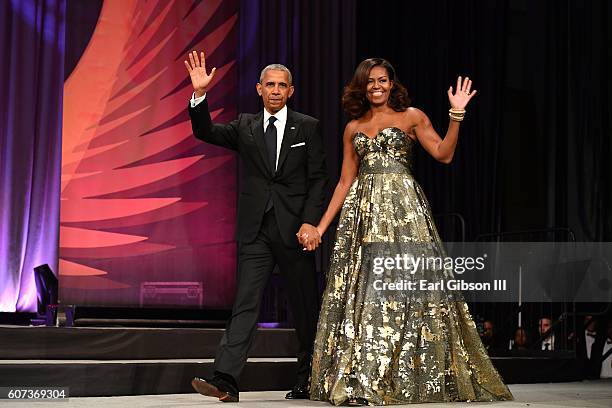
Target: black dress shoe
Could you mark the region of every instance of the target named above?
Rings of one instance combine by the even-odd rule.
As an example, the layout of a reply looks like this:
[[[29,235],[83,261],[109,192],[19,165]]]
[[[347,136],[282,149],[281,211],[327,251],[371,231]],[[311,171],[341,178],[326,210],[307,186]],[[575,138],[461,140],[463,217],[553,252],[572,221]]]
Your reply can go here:
[[[208,380],[197,377],[194,378],[191,383],[192,387],[199,393],[206,396],[218,398],[222,402],[239,402],[239,393],[236,386],[228,381],[216,376],[212,379]]]
[[[309,391],[307,386],[297,385],[295,386],[294,386],[292,390],[286,394],[285,398],[288,399],[309,399]]]

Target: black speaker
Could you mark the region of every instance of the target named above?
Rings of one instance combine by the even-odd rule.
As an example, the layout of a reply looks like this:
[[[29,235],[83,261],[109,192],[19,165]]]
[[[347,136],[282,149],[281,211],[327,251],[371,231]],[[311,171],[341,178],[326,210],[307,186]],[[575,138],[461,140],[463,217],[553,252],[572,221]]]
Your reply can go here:
[[[37,289],[38,309],[39,316],[46,314],[48,304],[49,305],[56,305],[58,301],[58,280],[47,263],[34,268],[35,281]]]

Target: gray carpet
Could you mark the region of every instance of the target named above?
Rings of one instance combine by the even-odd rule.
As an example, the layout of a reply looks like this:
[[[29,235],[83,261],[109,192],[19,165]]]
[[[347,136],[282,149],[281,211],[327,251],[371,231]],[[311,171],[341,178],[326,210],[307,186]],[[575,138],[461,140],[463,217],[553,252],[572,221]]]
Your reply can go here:
[[[155,408],[170,407],[221,407],[228,408],[235,407],[239,408],[296,407],[329,407],[326,403],[307,401],[288,401],[284,399],[285,392],[274,391],[272,392],[246,392],[240,394],[241,402],[237,404],[226,404],[195,394],[186,394],[143,396],[72,398],[63,402],[38,402],[26,401],[20,402],[0,401],[0,406],[20,408],[45,406],[58,408],[69,407]],[[428,408],[445,407],[489,407],[502,408],[509,407],[554,408],[570,407],[583,408],[612,408],[612,380],[591,381],[564,383],[530,384],[522,384],[510,385],[511,390],[515,397],[515,401],[508,402],[484,403],[413,404],[407,406]]]

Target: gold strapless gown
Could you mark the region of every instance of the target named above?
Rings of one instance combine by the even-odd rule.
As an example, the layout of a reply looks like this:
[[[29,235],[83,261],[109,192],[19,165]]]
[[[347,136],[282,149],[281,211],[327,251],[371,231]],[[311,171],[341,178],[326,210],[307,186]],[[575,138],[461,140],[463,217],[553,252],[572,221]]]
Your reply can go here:
[[[360,157],[359,175],[351,187],[342,209],[325,289],[314,347],[311,380],[311,399],[325,401],[340,405],[352,397],[366,398],[370,404],[384,405],[427,402],[512,400],[512,395],[491,363],[461,294],[444,291],[379,291],[374,289],[373,281],[380,278],[373,275],[367,251],[372,245],[390,254],[397,253],[411,243],[426,244],[430,255],[445,255],[424,193],[410,172],[412,152],[415,142],[398,128],[386,128],[372,138],[357,132],[353,142]],[[453,273],[445,270],[412,273],[402,272],[402,279],[439,281],[453,278]]]

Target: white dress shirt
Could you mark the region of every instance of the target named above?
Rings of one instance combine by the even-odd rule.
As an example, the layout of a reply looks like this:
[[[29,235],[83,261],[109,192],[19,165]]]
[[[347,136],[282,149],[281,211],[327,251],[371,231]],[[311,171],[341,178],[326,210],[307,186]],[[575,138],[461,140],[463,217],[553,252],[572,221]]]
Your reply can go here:
[[[282,109],[272,116],[275,116],[277,120],[274,123],[277,130],[276,157],[275,170],[277,167],[284,134],[285,127],[287,120],[287,115],[288,109],[285,104]],[[198,98],[195,97],[195,93],[193,93],[190,102],[190,106],[193,108],[203,101],[207,95],[205,94]],[[269,123],[269,119],[272,115],[264,108],[263,127],[264,134]]]
[[[287,106],[285,105],[282,109],[275,114],[274,115],[277,120],[273,123],[277,130],[276,157],[275,170],[277,169],[280,152],[283,139],[284,132],[285,126],[287,119]],[[263,120],[264,134],[269,124],[269,119],[272,115],[264,107],[264,116]]]
[[[593,336],[589,335],[589,333],[586,329],[584,335],[585,341],[586,353],[587,359],[591,359],[591,353],[592,347],[595,341],[595,337],[596,333],[592,331]]]
[[[600,378],[612,378],[612,354],[602,361],[602,365],[600,374]],[[612,340],[608,338],[604,346],[602,356],[606,354],[612,347]]]
[[[551,351],[555,349],[554,345],[554,341],[555,339],[554,334],[553,334],[542,341],[541,348],[541,350],[546,350]]]

